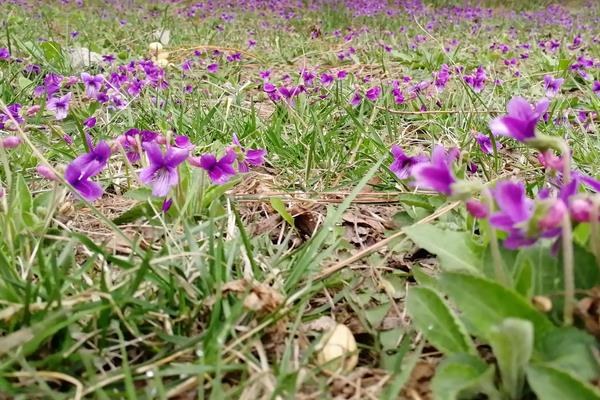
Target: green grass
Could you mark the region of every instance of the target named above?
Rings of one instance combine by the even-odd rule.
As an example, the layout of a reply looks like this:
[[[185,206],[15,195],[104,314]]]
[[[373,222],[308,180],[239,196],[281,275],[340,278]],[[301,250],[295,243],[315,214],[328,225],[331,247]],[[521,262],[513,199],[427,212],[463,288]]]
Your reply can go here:
[[[184,5],[154,2],[106,6],[93,0],[83,8],[46,3],[31,8],[2,4],[5,22],[0,44],[27,62],[0,62],[0,105],[44,103],[31,95],[43,77],[21,72],[28,61],[39,65],[43,71],[76,76],[83,70],[108,73],[111,67],[72,68],[65,53],[71,47],[85,47],[100,54],[115,54],[117,65],[147,57],[153,30],[170,30],[168,90],[149,89],[122,110],[108,110],[89,101],[74,101],[69,117],[60,123],[43,111],[27,119],[22,131],[30,141],[13,150],[0,149],[0,185],[7,190],[0,207],[0,397],[20,399],[115,398],[138,399],[193,398],[326,398],[360,396],[359,389],[373,398],[397,398],[419,359],[436,359],[403,312],[406,287],[413,284],[411,268],[433,267],[431,255],[419,255],[416,246],[400,233],[381,248],[370,248],[405,227],[428,217],[442,226],[474,233],[472,222],[460,207],[449,207],[446,198],[415,192],[388,170],[390,144],[399,143],[413,155],[438,143],[461,148],[461,168],[476,161],[481,179],[492,180],[512,176],[525,177],[532,192],[542,186],[534,151],[504,139],[502,153],[483,155],[472,136],[473,131],[488,133],[488,123],[514,94],[533,101],[544,96],[542,80],[545,73],[566,78],[561,95],[553,101],[550,119],[567,114],[575,122],[577,109],[600,113],[600,101],[588,82],[567,69],[580,53],[566,49],[577,30],[500,14],[477,22],[463,17],[456,22],[433,10],[424,14],[352,17],[351,10],[297,11],[303,17],[290,20],[235,11],[234,22],[224,22],[219,13],[204,19],[182,17],[175,12]],[[85,149],[83,121],[93,113],[99,121],[91,131],[94,140],[112,140],[131,127],[189,136],[200,152],[222,152],[235,132],[245,147],[268,149],[266,165],[223,186],[210,186],[202,171],[183,164],[171,211],[159,212],[163,201],[152,199],[120,156],[100,177],[107,194],[95,204],[84,203],[60,182],[49,182],[36,175],[35,167],[44,160],[60,171]],[[327,375],[315,361],[315,347],[321,331],[308,323],[329,318],[352,327],[359,346],[359,369],[348,378]],[[317,94],[297,98],[293,106],[268,101],[257,73],[269,67],[277,78],[287,73],[296,85],[303,65],[321,72],[349,70],[350,76]],[[428,79],[444,64],[463,67],[466,75],[482,64],[488,72],[487,88],[478,95],[455,75],[445,91],[395,105],[390,81],[411,75],[414,83]],[[600,141],[595,118],[589,124],[542,125],[543,133],[568,138],[577,168],[599,177]],[[217,74],[208,74],[203,64],[182,75],[181,62],[194,58],[194,48],[242,49],[242,62],[221,64]],[[382,98],[353,107],[347,102],[357,86],[367,88],[377,84],[384,88]],[[599,10],[573,7],[573,20],[592,27]],[[552,37],[564,42],[559,52],[547,54],[538,49],[536,41]],[[593,30],[583,31],[587,56],[599,57],[598,44],[592,42]],[[502,61],[526,52],[530,57],[519,61],[520,78]],[[494,41],[511,45],[508,55],[489,48]],[[348,28],[358,29],[369,28],[345,43]],[[428,39],[416,49],[409,48],[416,34]],[[337,52],[357,49],[350,59],[338,60]],[[248,33],[253,31],[258,46],[247,50]],[[247,305],[249,294],[260,300],[255,309]],[[77,84],[70,90],[80,99],[84,88]],[[442,51],[454,38],[461,42],[450,51]],[[340,264],[335,273],[324,276],[322,270]],[[72,135],[73,146],[63,141],[63,134]],[[390,53],[383,51],[380,42],[394,47]],[[396,201],[381,205],[384,194]],[[186,84],[194,85],[193,93],[183,91]],[[529,42],[529,51],[515,46]],[[311,39],[317,27],[323,35]],[[294,218],[296,229],[284,221]],[[432,113],[418,111],[422,104]]]

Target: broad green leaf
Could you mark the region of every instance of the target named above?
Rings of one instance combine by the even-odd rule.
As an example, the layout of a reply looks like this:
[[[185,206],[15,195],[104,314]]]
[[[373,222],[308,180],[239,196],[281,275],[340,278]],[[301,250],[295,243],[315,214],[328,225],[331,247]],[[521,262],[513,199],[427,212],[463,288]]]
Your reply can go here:
[[[470,354],[463,354],[457,353],[447,358],[439,365],[433,378],[431,384],[434,399],[439,400],[455,400],[465,398],[472,398],[479,394],[487,394],[489,399],[499,399],[499,394],[494,385],[494,366],[488,365],[478,357]]]
[[[438,294],[431,289],[423,287],[413,287],[408,291],[407,300],[407,310],[414,323],[428,340],[432,344],[438,349],[446,354],[461,353],[475,353],[475,348],[464,327],[461,322],[453,313]]]
[[[534,337],[533,326],[530,321],[519,319],[509,318],[491,329],[489,337],[493,352],[496,357],[502,380],[502,385],[511,399],[520,399],[524,387],[525,379],[525,370],[533,353],[533,341]]]
[[[272,197],[270,200],[271,205],[276,212],[291,226],[293,227],[294,225],[294,219],[290,213],[288,212],[286,207],[282,200],[279,198]]]
[[[558,328],[545,335],[537,346],[540,360],[545,364],[571,373],[581,379],[587,381],[600,378],[600,366],[597,359],[593,356],[593,349],[597,346],[595,338],[583,331],[570,326],[569,328]]]
[[[553,324],[542,314],[533,307],[526,298],[511,290],[493,281],[483,278],[464,273],[448,272],[442,274],[440,278],[441,287],[458,307],[467,322],[473,333],[484,338],[489,339],[490,330],[495,326],[500,324],[507,318],[518,318],[530,321],[533,325],[536,339],[540,338],[553,328]]]
[[[470,242],[470,235],[464,232],[459,232],[441,229],[435,226],[428,224],[417,224],[404,229],[407,236],[416,244],[420,247],[438,256],[441,268],[446,271],[463,271],[478,275],[481,275],[480,263],[479,258]]]
[[[421,267],[415,265],[411,268],[411,272],[414,278],[421,287],[425,286],[430,288],[435,289],[439,286],[436,278],[425,272],[423,270]]]
[[[587,383],[577,379],[568,373],[546,365],[531,365],[527,370],[527,379],[529,384],[539,399],[548,400],[600,400],[600,392],[595,388]]]

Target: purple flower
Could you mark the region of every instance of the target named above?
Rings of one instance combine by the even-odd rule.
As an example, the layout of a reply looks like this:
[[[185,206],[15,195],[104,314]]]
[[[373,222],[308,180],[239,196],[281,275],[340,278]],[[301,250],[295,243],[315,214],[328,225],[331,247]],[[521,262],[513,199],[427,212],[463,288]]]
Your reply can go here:
[[[269,94],[273,93],[277,91],[277,87],[273,84],[269,82],[265,82],[263,86],[263,90],[264,92]]]
[[[600,96],[600,81],[594,81],[592,86],[592,90],[596,95]]]
[[[353,95],[350,100],[350,104],[353,106],[359,106],[362,101],[362,97],[358,91],[355,91]]]
[[[149,166],[140,172],[140,180],[144,183],[151,186],[153,195],[159,197],[167,195],[171,188],[179,183],[178,169],[179,164],[185,161],[188,156],[188,150],[174,147],[169,147],[163,155],[159,145],[153,142],[143,143],[143,147],[148,157],[149,162]]]
[[[339,72],[338,70],[337,76],[336,74],[338,80],[343,80],[347,77],[348,73],[344,70],[340,70]]]
[[[259,73],[260,78],[264,80],[264,81],[268,81],[270,79],[271,75],[271,70],[267,70],[269,69],[261,71]]]
[[[559,92],[564,80],[563,78],[554,78],[550,75],[545,75],[544,78],[544,88],[546,92],[546,96],[551,97],[553,97]]]
[[[81,73],[81,79],[84,85],[85,89],[86,96],[89,98],[96,98],[96,97],[100,90],[104,81],[103,75],[97,75],[93,76],[89,74],[84,72],[85,73]]]
[[[94,117],[88,117],[83,123],[84,126],[90,129],[94,127],[96,125],[97,119]]]
[[[447,64],[443,64],[440,69],[440,71],[436,74],[434,74],[435,80],[435,85],[438,92],[442,92],[446,86],[450,76],[449,72],[449,68]]]
[[[475,134],[475,138],[481,149],[483,153],[488,154],[493,153],[494,149],[490,137],[484,134],[478,132],[476,133]],[[497,150],[501,148],[502,148],[502,144],[500,142],[496,141],[496,148]]]
[[[523,142],[536,138],[535,129],[538,121],[546,111],[550,102],[546,99],[542,99],[534,108],[524,99],[520,97],[515,97],[509,101],[507,108],[508,114],[494,119],[490,123],[490,128],[493,134],[512,137],[519,141]]]
[[[479,66],[476,71],[473,75],[468,75],[464,77],[464,81],[477,93],[481,92],[485,86],[485,81],[486,83],[487,78],[485,70],[482,66]]]
[[[10,59],[10,53],[8,49],[9,48],[0,48],[0,60],[1,60],[5,61]]]
[[[167,213],[171,206],[172,206],[173,200],[172,198],[167,199],[166,197],[162,205],[161,210],[163,213]]]
[[[329,86],[333,83],[334,79],[333,75],[328,74],[326,73],[322,73],[320,76],[320,81],[325,87]]]
[[[381,88],[378,86],[374,86],[367,90],[367,91],[365,95],[369,100],[374,102],[375,101],[380,97],[381,93]]]
[[[78,157],[69,164],[65,171],[65,178],[69,184],[75,188],[83,198],[89,201],[94,201],[101,197],[103,190],[97,183],[88,179],[98,174],[104,169],[111,154],[110,148],[106,142],[101,142],[89,152]]]
[[[216,73],[218,71],[219,67],[219,65],[215,63],[213,63],[207,66],[207,71],[210,73]]]
[[[525,191],[525,187],[522,182],[508,181],[501,181],[496,184],[493,194],[500,211],[494,212],[490,218],[490,223],[495,227],[504,231],[509,232],[513,230],[515,226],[530,219],[533,213],[533,201],[526,196]]]
[[[489,214],[489,209],[485,204],[478,200],[472,199],[466,200],[466,208],[469,213],[474,217],[480,219],[486,218]]]
[[[24,122],[23,116],[22,118],[21,113],[22,106],[18,103],[14,103],[6,106],[7,113],[0,112],[0,129],[10,129],[7,127],[17,128],[14,125],[13,119],[18,125]]]
[[[411,175],[411,171],[414,166],[421,162],[427,161],[426,157],[422,155],[418,156],[409,156],[405,154],[401,147],[393,144],[391,150],[394,160],[389,168],[399,179],[406,179]]]
[[[190,151],[194,149],[196,147],[195,146],[191,141],[188,136],[183,135],[179,135],[174,138],[174,146],[182,149],[186,149]]]
[[[54,113],[56,119],[59,120],[65,119],[68,113],[70,101],[71,101],[72,93],[70,92],[65,95],[59,98],[54,97],[49,100],[46,105],[47,110]]]
[[[191,164],[196,165],[205,170],[213,183],[218,184],[225,184],[231,177],[235,176],[236,172],[232,165],[236,159],[236,153],[230,149],[222,158],[218,159],[212,153],[202,155],[198,161]]]
[[[452,194],[452,186],[456,180],[451,169],[450,163],[454,156],[446,151],[442,145],[436,145],[432,151],[431,160],[419,163],[412,168],[412,174],[415,180],[416,185],[423,188],[430,189],[448,195]]]
[[[265,149],[246,149],[242,147],[236,135],[234,133],[233,140],[234,145],[240,152],[237,157],[238,164],[238,168],[239,172],[244,173],[250,172],[249,171],[250,166],[261,166],[264,162],[264,158],[267,153]]]

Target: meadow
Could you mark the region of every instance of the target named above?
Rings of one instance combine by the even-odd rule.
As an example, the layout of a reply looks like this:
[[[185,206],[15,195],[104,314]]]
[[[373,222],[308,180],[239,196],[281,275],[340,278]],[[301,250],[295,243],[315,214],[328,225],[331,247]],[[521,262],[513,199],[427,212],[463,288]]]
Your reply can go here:
[[[64,0],[60,1],[0,0],[0,399],[393,399],[600,400],[600,67],[600,2],[583,0],[554,4],[548,1],[302,0]]]

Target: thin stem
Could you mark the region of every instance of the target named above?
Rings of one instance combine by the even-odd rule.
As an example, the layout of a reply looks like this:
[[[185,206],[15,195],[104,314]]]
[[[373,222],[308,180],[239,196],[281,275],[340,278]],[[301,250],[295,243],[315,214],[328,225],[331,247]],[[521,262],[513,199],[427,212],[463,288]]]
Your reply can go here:
[[[506,286],[508,286],[510,282],[509,281],[499,247],[498,242],[496,231],[488,222],[488,233],[490,240],[490,247],[493,261],[495,277],[497,281]],[[489,190],[490,189],[485,188],[481,193],[486,205],[490,211],[493,209],[493,199]]]
[[[565,297],[563,317],[565,326],[571,326],[573,322],[573,314],[575,303],[574,262],[573,239],[572,224],[568,211],[563,217],[562,224],[562,239],[563,261],[563,266],[565,293]],[[571,181],[571,156],[569,146],[563,139],[560,143],[563,161],[563,179],[562,184],[565,185]]]
[[[565,213],[562,222],[562,239],[563,261],[564,282],[565,290],[564,312],[563,314],[564,324],[569,327],[573,322],[573,314],[575,303],[574,265],[574,255],[572,243],[572,229],[570,217],[568,213]]]
[[[6,152],[4,148],[0,146],[0,158],[4,169],[5,177],[6,182],[7,186],[6,190],[12,190],[12,176],[10,166]]]

